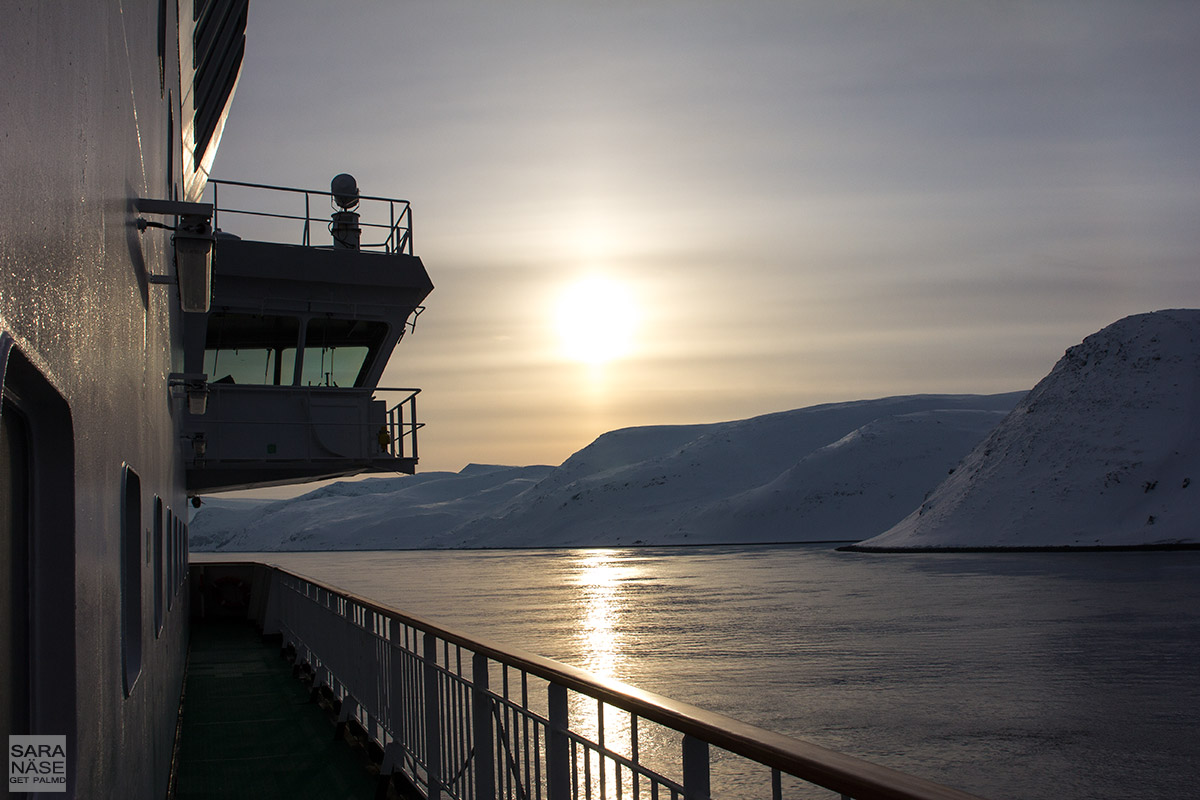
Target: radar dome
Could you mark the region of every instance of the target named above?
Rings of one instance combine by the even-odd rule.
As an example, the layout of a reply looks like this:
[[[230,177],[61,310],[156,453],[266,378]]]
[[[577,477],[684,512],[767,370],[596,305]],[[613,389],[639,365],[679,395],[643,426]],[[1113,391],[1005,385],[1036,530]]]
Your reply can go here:
[[[355,178],[351,174],[341,173],[334,177],[331,182],[331,192],[334,203],[341,208],[347,210],[354,208],[359,203],[359,192]]]

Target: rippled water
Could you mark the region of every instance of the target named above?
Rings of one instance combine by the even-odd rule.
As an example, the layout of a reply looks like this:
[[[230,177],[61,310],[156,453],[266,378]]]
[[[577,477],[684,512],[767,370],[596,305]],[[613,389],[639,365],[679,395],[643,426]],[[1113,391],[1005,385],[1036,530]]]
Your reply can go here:
[[[629,683],[992,798],[1150,798],[1194,796],[1200,778],[1200,553],[863,555],[812,545],[771,547],[263,554],[264,559],[455,629],[600,672]]]

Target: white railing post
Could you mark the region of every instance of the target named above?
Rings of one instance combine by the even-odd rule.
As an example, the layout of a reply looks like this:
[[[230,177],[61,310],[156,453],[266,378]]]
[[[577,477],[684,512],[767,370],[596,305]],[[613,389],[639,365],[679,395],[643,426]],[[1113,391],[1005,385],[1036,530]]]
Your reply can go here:
[[[403,772],[405,754],[411,744],[409,738],[411,711],[411,699],[406,691],[408,687],[409,663],[406,658],[409,653],[404,647],[405,627],[399,623],[390,626],[390,636],[382,643],[388,654],[387,661],[390,666],[387,674],[382,676],[386,695],[387,721],[384,727],[393,739],[385,747],[381,775],[390,776],[393,772]]]
[[[682,743],[683,784],[686,800],[710,800],[709,746],[707,742],[685,734]]]
[[[412,457],[414,460],[418,458],[418,447],[416,417],[417,417],[416,400],[415,394],[409,399],[410,411],[410,421],[412,425],[412,438],[411,447]]]
[[[568,695],[566,687],[551,682],[548,686],[548,708],[549,724],[546,747],[548,791],[549,800],[567,800],[571,797],[570,758],[570,744],[567,732],[569,723],[568,710]]]
[[[335,736],[339,736],[343,734],[349,722],[356,718],[360,705],[352,694],[347,693],[342,699],[336,722],[335,732]]]
[[[441,754],[441,736],[439,686],[439,678],[436,660],[437,652],[437,637],[432,633],[426,632],[423,637],[424,645],[425,757],[428,780],[428,800],[438,800],[441,796],[442,783]]]
[[[472,733],[475,770],[475,797],[484,800],[495,796],[494,743],[492,720],[492,702],[489,690],[489,669],[487,657],[477,652],[473,658],[472,695]],[[505,735],[503,731],[499,731],[501,736]]]

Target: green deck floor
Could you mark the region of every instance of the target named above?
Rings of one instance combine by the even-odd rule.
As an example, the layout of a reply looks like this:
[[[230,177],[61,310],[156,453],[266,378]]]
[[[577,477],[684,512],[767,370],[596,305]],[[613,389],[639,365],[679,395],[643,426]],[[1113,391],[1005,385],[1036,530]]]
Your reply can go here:
[[[307,686],[292,676],[292,668],[276,646],[264,644],[256,629],[247,622],[206,623],[193,621],[184,699],[175,797],[182,799],[250,797],[259,798],[315,799],[374,798],[376,781],[367,771],[365,757],[342,738],[335,738],[333,726],[325,711],[310,701]]]

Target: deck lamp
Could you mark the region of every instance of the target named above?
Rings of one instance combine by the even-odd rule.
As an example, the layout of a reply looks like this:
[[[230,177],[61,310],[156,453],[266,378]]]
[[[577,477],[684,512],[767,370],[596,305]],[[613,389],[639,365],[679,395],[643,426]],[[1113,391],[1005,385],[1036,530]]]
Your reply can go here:
[[[138,218],[138,229],[144,231],[148,226],[174,231],[173,241],[175,253],[176,278],[173,282],[168,276],[150,276],[153,283],[177,283],[181,307],[184,312],[207,312],[211,306],[212,270],[212,257],[215,239],[212,227],[213,205],[208,203],[138,199],[135,206],[142,213],[177,217],[177,224],[173,227]]]

